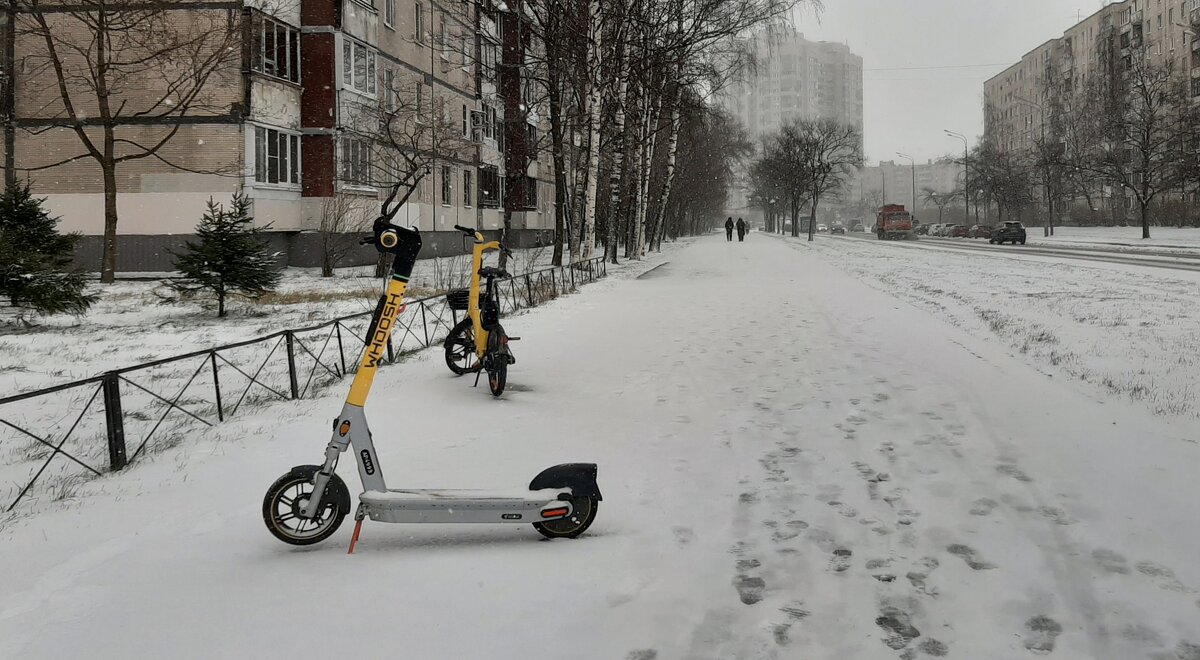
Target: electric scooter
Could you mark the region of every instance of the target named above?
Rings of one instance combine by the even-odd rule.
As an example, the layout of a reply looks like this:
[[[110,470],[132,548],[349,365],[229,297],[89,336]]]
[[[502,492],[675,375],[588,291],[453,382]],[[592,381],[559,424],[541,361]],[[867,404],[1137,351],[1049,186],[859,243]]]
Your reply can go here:
[[[403,297],[422,243],[419,232],[390,223],[400,205],[389,208],[397,193],[397,185],[383,204],[380,217],[374,222],[372,235],[362,242],[374,245],[379,252],[393,256],[391,272],[368,329],[366,347],[341,413],[335,420],[323,464],[295,466],[269,487],[263,502],[263,519],[269,531],[279,540],[294,545],[311,545],[329,538],[339,527],[352,506],[348,488],[335,471],[340,456],[352,447],[364,490],[359,499],[349,553],[353,553],[364,520],[395,523],[486,523],[531,524],[548,538],[577,538],[595,519],[602,496],[596,483],[597,465],[588,462],[551,466],[535,476],[525,491],[496,493],[488,491],[388,489],[363,410],[377,370],[385,356],[388,340],[403,305]]]

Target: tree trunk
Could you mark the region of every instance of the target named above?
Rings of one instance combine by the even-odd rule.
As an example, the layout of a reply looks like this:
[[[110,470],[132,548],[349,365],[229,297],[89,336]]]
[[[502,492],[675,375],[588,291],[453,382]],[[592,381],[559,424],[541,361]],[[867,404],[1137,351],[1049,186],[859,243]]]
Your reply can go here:
[[[808,230],[808,242],[814,241],[815,223],[817,215],[818,203],[819,197],[815,193],[811,206]]]
[[[633,233],[633,257],[640,260],[645,254],[649,189],[652,167],[652,156],[657,144],[658,124],[661,98],[660,94],[652,104],[647,103],[647,111],[644,119],[639,162],[639,171],[635,219]]]
[[[1151,238],[1149,224],[1149,202],[1140,202],[1140,210],[1142,233],[1142,238],[1147,239]]]
[[[552,266],[561,266],[563,257],[566,221],[565,217],[568,213],[567,192],[567,182],[563,140],[564,134],[562,122],[559,91],[551,89],[549,102],[550,111],[552,154],[555,182],[555,241],[552,259]],[[552,76],[552,88],[557,84],[556,76]]]
[[[584,169],[586,191],[580,232],[580,252],[583,258],[589,258],[594,250],[596,237],[596,210],[599,180],[598,171],[599,166],[601,97],[602,85],[602,58],[603,30],[598,19],[600,11],[600,0],[588,0],[587,18],[592,34],[588,44],[586,71],[588,90],[586,97],[587,107],[583,109],[588,135],[588,142]]]
[[[103,251],[101,269],[101,283],[113,283],[115,279],[115,272],[117,265],[117,238],[116,234],[118,221],[117,204],[117,187],[115,175],[116,165],[112,162],[111,135],[105,134],[106,162],[101,163],[104,191],[104,224]]]

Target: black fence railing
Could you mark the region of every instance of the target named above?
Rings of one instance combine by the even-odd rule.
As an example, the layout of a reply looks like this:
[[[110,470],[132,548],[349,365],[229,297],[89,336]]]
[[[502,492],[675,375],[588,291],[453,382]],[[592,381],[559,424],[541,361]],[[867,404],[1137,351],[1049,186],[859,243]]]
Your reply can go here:
[[[75,494],[81,485],[107,472],[120,469],[146,455],[177,446],[183,441],[183,431],[198,424],[213,427],[248,406],[265,401],[301,399],[356,370],[373,311],[366,311],[309,327],[285,330],[260,337],[131,366],[83,380],[0,398],[0,508],[7,514],[25,499],[66,500]],[[548,268],[497,281],[504,314],[546,302],[607,275],[605,260],[600,257],[565,266]],[[405,354],[440,343],[459,319],[459,313],[449,307],[444,294],[406,302],[387,346],[386,364],[394,363]]]

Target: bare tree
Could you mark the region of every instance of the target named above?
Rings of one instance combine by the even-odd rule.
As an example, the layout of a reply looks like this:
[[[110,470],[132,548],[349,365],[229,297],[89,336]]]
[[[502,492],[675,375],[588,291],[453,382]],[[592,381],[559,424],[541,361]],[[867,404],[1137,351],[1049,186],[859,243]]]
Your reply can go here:
[[[939,192],[931,187],[923,187],[920,192],[921,202],[928,204],[933,204],[938,210],[938,214],[939,223],[942,222],[945,210],[954,204],[960,196],[961,192]]]
[[[234,116],[240,97],[241,13],[224,8],[178,7],[166,0],[83,0],[65,5],[34,0],[16,0],[17,36],[30,44],[26,94],[40,105],[36,131],[67,128],[77,136],[82,149],[79,153],[25,170],[44,170],[85,158],[93,159],[101,169],[104,193],[104,231],[101,282],[113,282],[117,256],[117,175],[121,164],[150,157],[181,169],[190,169],[182,164],[168,161],[163,149],[192,117]]]
[[[808,120],[798,118],[780,128],[781,144],[794,153],[790,156],[801,166],[808,189],[810,215],[808,229],[808,241],[813,240],[819,204],[824,200],[835,199],[844,188],[845,182],[855,169],[862,165],[862,135],[854,126],[827,119]]]
[[[1090,157],[1082,161],[1083,166],[1119,186],[1132,195],[1138,207],[1143,238],[1150,238],[1149,213],[1151,204],[1159,195],[1178,187],[1186,179],[1185,148],[1197,135],[1197,116],[1184,89],[1185,79],[1176,74],[1173,59],[1161,65],[1147,61],[1145,57],[1137,56],[1132,58],[1120,85],[1093,88],[1088,98],[1088,115],[1095,123],[1094,129],[1099,139]]]
[[[339,191],[332,196],[321,199],[319,226],[321,257],[321,277],[332,277],[335,269],[342,261],[357,249],[360,236],[371,228],[377,209],[373,200]]]

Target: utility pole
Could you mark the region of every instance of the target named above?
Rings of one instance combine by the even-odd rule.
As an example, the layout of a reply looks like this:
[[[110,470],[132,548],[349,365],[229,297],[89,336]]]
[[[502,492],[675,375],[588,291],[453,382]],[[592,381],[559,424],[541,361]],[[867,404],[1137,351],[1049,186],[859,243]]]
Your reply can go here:
[[[969,162],[969,144],[967,138],[962,134],[944,129],[945,133],[950,136],[962,140],[964,147],[964,222],[966,226],[970,226],[970,203]],[[976,206],[976,213],[978,216],[978,203]]]
[[[909,159],[912,167],[912,208],[910,212],[911,216],[915,221],[917,218],[917,206],[916,187],[915,164],[915,160],[913,157],[903,153],[897,152],[898,157]]]

